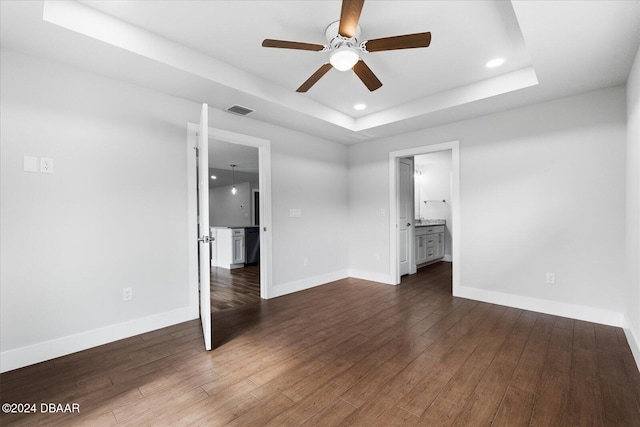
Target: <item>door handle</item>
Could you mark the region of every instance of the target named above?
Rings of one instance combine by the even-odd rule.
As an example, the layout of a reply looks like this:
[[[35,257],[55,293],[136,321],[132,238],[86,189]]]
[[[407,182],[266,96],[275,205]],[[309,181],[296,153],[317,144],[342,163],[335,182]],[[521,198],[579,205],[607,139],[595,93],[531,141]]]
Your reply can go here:
[[[198,240],[199,242],[208,243],[216,240],[214,239],[216,238],[208,236],[204,236],[200,238],[198,238]]]
[[[411,226],[411,223],[407,223],[407,226]]]

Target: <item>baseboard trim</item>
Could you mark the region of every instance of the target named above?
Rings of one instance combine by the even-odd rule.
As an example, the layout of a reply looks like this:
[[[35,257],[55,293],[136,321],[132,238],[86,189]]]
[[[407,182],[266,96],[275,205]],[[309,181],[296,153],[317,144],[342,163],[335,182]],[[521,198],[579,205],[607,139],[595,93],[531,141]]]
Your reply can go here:
[[[341,270],[320,275],[280,284],[274,286],[269,293],[269,298],[273,298],[300,291],[322,285],[349,277],[348,270]]]
[[[385,284],[396,285],[389,274],[382,273],[372,272],[362,270],[358,270],[350,269],[349,272],[349,277],[364,280],[382,283]]]
[[[190,312],[190,306],[170,311],[79,333],[27,346],[5,351],[0,353],[0,372],[5,372],[20,368],[70,354],[115,341],[155,330],[194,319]]]
[[[460,286],[454,296],[465,298],[537,312],[547,314],[618,327],[623,327],[623,313],[591,307],[565,303],[547,300],[473,288]]]
[[[633,330],[625,319],[625,325],[623,329],[634,358],[639,371],[640,371],[640,342],[637,338],[633,331]]]

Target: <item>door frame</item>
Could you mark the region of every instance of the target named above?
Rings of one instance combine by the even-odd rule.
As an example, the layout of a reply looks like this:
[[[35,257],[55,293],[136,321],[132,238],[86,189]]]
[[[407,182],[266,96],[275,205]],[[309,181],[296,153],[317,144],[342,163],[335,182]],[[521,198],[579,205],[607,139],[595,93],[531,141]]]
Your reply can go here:
[[[452,221],[451,225],[453,270],[452,277],[452,293],[456,297],[460,284],[461,259],[460,254],[460,170],[459,140],[440,143],[389,152],[389,217],[390,277],[395,285],[400,284],[399,263],[397,210],[399,187],[399,158],[410,157],[418,155],[451,150],[452,154],[452,180],[451,209]]]
[[[214,139],[230,143],[254,147],[258,149],[260,204],[259,210],[261,222],[260,227],[260,297],[267,300],[273,295],[272,278],[272,227],[271,204],[271,144],[270,140],[216,128],[208,127],[209,139]],[[187,125],[187,148],[188,204],[188,242],[190,311],[194,319],[199,316],[198,282],[197,221],[196,178],[196,155],[195,150],[198,125],[190,121]]]

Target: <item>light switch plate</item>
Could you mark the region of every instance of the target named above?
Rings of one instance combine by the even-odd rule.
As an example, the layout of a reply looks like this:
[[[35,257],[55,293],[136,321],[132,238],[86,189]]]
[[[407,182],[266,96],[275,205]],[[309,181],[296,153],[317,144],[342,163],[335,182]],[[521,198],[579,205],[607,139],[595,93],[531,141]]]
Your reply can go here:
[[[41,158],[40,161],[40,172],[43,173],[53,173],[53,159],[49,158]]]
[[[25,172],[38,172],[38,158],[36,157],[28,156],[24,156],[23,161],[23,167]]]

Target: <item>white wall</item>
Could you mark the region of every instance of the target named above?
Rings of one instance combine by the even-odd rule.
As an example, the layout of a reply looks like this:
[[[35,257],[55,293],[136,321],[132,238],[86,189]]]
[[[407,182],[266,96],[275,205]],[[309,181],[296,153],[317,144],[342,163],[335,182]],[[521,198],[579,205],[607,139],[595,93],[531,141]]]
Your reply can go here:
[[[627,134],[626,216],[626,255],[627,277],[627,291],[625,319],[625,328],[637,363],[640,369],[640,50],[639,48],[627,84]]]
[[[230,226],[243,227],[252,225],[251,210],[252,197],[251,186],[250,182],[236,183],[237,192],[234,196],[231,192],[232,186],[211,187],[209,192],[210,196],[209,202],[210,222],[210,226],[221,226],[228,227]]]
[[[383,278],[390,275],[388,257],[389,237],[388,218],[381,216],[381,209],[388,209],[388,152],[397,150],[456,140],[460,140],[461,290],[465,296],[620,325],[625,302],[624,269],[624,203],[625,115],[624,88],[616,87],[428,129],[413,133],[351,146],[349,152],[349,180],[352,242],[350,254],[351,269]],[[546,271],[556,273],[557,284],[552,286],[544,284]]]
[[[274,279],[277,294],[304,288],[309,284],[307,277],[324,279],[325,283],[348,275],[348,224],[347,147],[341,144],[327,142],[320,139],[304,138],[301,133],[298,138],[283,141],[272,149],[272,175],[273,211]],[[289,217],[290,209],[301,209],[302,217]],[[304,265],[305,257],[308,262]]]
[[[186,123],[199,121],[200,105],[76,69],[5,50],[1,53],[1,139],[0,328],[0,357],[4,371],[198,316],[188,288],[187,233],[187,194]],[[272,140],[273,280],[277,294],[324,283],[326,278],[346,275],[348,263],[346,245],[347,190],[345,186],[347,171],[346,148],[340,144],[211,109],[210,126]],[[54,158],[55,174],[23,173],[22,160],[25,155]],[[122,302],[122,287],[133,287],[134,301]],[[288,218],[289,208],[303,208],[302,218]],[[302,257],[308,257],[308,266],[303,266]]]
[[[3,367],[12,357],[7,351],[80,334],[90,330],[131,322],[123,328],[136,331],[141,318],[153,319],[151,323],[162,325],[189,318],[186,233],[187,223],[185,121],[198,118],[196,105],[3,50],[1,74],[1,246],[1,343]],[[54,158],[54,174],[23,172],[23,156]],[[123,303],[121,293],[124,287],[133,287],[133,301]],[[82,337],[74,340],[78,345],[99,342],[102,337]]]

